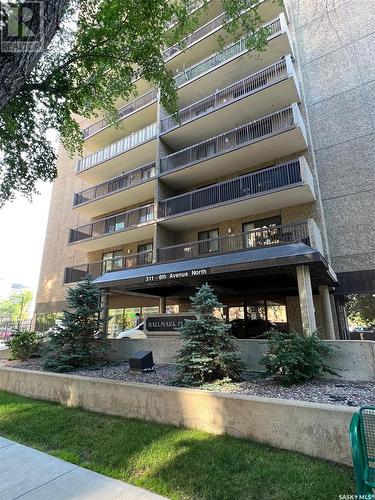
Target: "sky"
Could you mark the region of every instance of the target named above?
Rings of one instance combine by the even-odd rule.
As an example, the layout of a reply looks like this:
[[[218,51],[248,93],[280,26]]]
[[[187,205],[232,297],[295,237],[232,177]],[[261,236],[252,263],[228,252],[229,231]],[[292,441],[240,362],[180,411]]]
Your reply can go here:
[[[1,236],[0,253],[0,300],[9,295],[11,283],[20,283],[30,288],[35,298],[37,289],[40,269],[52,187],[52,183],[39,183],[38,187],[39,195],[34,195],[32,202],[20,196],[13,202],[5,204],[0,210],[0,232]]]

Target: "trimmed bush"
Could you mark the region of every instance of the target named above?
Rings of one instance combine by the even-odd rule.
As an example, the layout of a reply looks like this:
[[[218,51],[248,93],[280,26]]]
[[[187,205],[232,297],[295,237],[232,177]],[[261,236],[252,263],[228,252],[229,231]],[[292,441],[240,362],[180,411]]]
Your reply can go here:
[[[186,320],[184,325],[180,330],[182,345],[177,361],[179,367],[176,384],[186,386],[192,386],[224,379],[235,381],[242,379],[242,373],[243,369],[235,339],[230,333],[231,326],[213,315],[214,309],[222,307],[211,287],[206,284],[199,288],[197,293],[191,299],[193,312],[197,315],[197,320]]]
[[[30,331],[18,330],[13,332],[9,338],[6,343],[10,350],[11,354],[11,359],[24,361],[30,358],[37,350],[39,341],[36,333]]]
[[[331,355],[331,348],[319,338],[318,334],[314,332],[312,335],[305,336],[293,331],[287,333],[273,332],[267,332],[268,344],[269,351],[263,357],[262,362],[265,366],[267,373],[283,385],[288,386],[304,382],[318,377],[325,373],[337,374],[329,368],[325,359]]]

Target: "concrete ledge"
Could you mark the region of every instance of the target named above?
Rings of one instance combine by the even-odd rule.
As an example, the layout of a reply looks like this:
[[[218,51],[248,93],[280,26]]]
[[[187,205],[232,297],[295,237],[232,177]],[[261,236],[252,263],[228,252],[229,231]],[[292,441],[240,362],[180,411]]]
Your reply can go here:
[[[231,436],[247,438],[281,448],[328,460],[350,465],[351,460],[348,436],[349,423],[355,408],[239,395],[214,393],[207,391],[160,386],[148,384],[127,383],[116,381],[8,368],[0,368],[0,389],[13,393],[38,399],[53,401],[72,407],[81,407],[95,412],[196,429],[215,434],[227,434]]]
[[[375,381],[375,341],[326,340],[326,341],[333,349],[333,356],[327,360],[332,369],[336,371],[338,375],[347,380]],[[111,339],[111,345],[110,358],[114,360],[121,360],[128,361],[130,355],[139,350],[152,350],[155,363],[174,363],[177,353],[181,346],[179,334],[167,336],[151,337],[144,339]],[[264,372],[264,366],[259,363],[267,349],[267,340],[238,340],[238,344],[242,359],[248,370]]]

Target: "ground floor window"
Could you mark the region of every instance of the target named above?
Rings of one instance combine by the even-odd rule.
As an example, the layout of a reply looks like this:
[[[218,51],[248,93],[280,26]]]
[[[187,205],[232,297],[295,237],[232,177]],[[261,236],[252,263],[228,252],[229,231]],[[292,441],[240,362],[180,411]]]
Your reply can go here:
[[[142,307],[133,307],[113,309],[109,309],[108,315],[110,319],[109,318],[108,325],[108,334],[111,336],[116,336],[120,332],[135,327],[136,315],[138,312],[142,318],[147,314],[159,314],[159,306],[144,306]],[[174,314],[179,312],[179,305],[170,305],[166,307],[167,313]]]
[[[40,332],[45,332],[49,329],[55,326],[56,321],[62,317],[62,313],[60,312],[58,313],[37,313],[36,316],[35,327],[35,331]]]
[[[271,329],[276,329],[280,331],[288,331],[288,325],[287,312],[285,300],[280,299],[274,300],[264,299],[252,299],[246,301],[246,312],[244,305],[234,306],[228,306],[227,319],[232,326],[232,333],[238,338],[253,338],[262,337],[265,332]]]

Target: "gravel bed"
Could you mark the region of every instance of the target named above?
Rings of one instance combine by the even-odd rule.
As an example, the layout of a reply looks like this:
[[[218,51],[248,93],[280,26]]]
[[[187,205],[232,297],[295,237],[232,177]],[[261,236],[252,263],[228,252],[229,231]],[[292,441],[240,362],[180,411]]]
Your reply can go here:
[[[200,388],[217,392],[234,393],[253,396],[298,400],[336,405],[358,406],[363,405],[375,405],[375,384],[371,382],[357,382],[340,379],[319,379],[290,387],[283,387],[267,377],[252,374],[248,374],[245,381],[237,383],[227,383],[219,382],[205,385]],[[78,370],[70,373],[75,375],[116,380],[122,381],[148,383],[160,385],[172,385],[176,370],[174,365],[161,364],[156,366],[155,371],[142,374],[129,373],[129,363],[118,363],[120,364],[107,365],[94,369]],[[39,359],[21,362],[2,360],[0,365],[33,370],[42,370]]]

